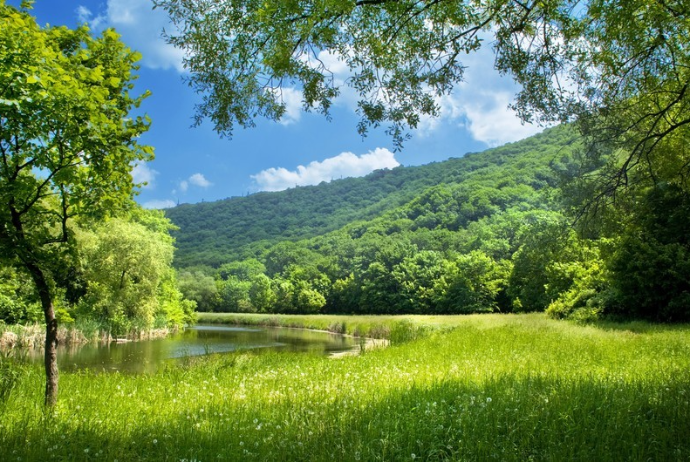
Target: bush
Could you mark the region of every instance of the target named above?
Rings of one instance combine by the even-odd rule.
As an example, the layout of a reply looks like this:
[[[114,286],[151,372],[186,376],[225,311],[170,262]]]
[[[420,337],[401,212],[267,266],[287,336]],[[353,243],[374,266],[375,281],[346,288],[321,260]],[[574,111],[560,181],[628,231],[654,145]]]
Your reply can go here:
[[[418,325],[408,320],[402,320],[393,324],[390,329],[389,340],[392,345],[405,343],[425,337],[431,332],[431,327],[423,325]]]

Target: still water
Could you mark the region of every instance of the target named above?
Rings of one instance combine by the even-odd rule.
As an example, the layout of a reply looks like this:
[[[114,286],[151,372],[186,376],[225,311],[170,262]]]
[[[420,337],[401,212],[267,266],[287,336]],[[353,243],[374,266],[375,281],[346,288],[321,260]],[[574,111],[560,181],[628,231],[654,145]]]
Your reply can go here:
[[[241,350],[272,350],[328,354],[352,350],[358,347],[353,338],[322,332],[318,332],[300,329],[252,327],[234,327],[197,325],[182,332],[161,339],[123,343],[114,343],[103,345],[87,345],[71,348],[58,348],[58,364],[60,369],[73,371],[83,369],[90,369],[96,371],[114,371],[140,373],[154,372],[163,364],[182,360],[187,357],[216,353],[223,353]],[[37,352],[35,358],[27,358],[42,362],[42,354]]]

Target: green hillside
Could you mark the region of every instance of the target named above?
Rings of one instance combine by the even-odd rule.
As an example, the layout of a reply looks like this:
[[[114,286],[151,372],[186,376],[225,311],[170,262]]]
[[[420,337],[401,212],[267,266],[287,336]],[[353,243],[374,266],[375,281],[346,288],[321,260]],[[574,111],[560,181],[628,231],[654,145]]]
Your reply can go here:
[[[690,241],[687,237],[690,197],[680,185],[642,182],[636,187],[619,191],[615,203],[600,201],[596,214],[573,225],[600,180],[607,180],[620,162],[616,152],[598,156],[584,155],[583,142],[569,126],[558,126],[523,141],[431,165],[375,172],[365,178],[341,180],[328,184],[172,209],[168,215],[180,228],[177,234],[180,289],[204,311],[287,313],[404,314],[452,314],[482,312],[546,311],[553,316],[591,319],[606,315],[677,321],[690,319]]]
[[[247,257],[278,242],[306,239],[325,234],[355,222],[365,222],[410,203],[430,188],[439,184],[456,185],[471,179],[505,176],[498,169],[503,168],[519,170],[500,188],[507,192],[526,187],[538,189],[556,184],[557,174],[550,165],[561,166],[576,138],[572,132],[564,128],[556,128],[531,138],[480,153],[467,154],[463,157],[416,167],[400,167],[390,170],[379,170],[365,177],[341,179],[315,186],[299,187],[279,192],[264,192],[244,197],[236,197],[214,202],[180,205],[166,211],[166,215],[180,228],[175,234],[177,241],[176,266],[181,268],[196,265],[206,265],[217,267],[224,263]]]

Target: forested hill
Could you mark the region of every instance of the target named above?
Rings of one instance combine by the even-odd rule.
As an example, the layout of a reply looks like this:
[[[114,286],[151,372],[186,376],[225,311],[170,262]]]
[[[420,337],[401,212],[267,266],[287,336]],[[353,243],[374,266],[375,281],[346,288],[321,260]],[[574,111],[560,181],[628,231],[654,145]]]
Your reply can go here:
[[[530,187],[538,190],[548,185],[554,186],[570,154],[569,146],[576,142],[577,136],[568,127],[556,127],[528,139],[479,153],[473,153],[441,162],[415,167],[398,167],[394,169],[376,171],[365,177],[341,179],[315,186],[299,187],[279,192],[265,192],[213,202],[181,205],[167,210],[166,214],[180,229],[175,234],[177,241],[176,267],[203,265],[217,267],[225,263],[253,256],[281,241],[296,241],[326,234],[354,222],[366,222],[412,202],[430,188],[439,184],[454,185],[489,175],[497,189]],[[447,153],[451,156],[463,153]]]

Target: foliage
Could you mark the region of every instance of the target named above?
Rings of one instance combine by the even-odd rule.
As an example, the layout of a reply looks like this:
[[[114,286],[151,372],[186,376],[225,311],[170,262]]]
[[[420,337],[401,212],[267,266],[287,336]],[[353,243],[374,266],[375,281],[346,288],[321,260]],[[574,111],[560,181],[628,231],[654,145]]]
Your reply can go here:
[[[129,111],[138,106],[147,95],[132,95],[135,65],[140,56],[127,48],[112,29],[105,30],[98,38],[92,37],[85,26],[73,30],[63,27],[40,27],[24,9],[18,10],[0,1],[0,170],[0,255],[6,263],[24,269],[32,279],[43,310],[46,327],[45,357],[46,373],[46,404],[53,405],[57,398],[57,322],[55,301],[58,288],[69,288],[75,257],[74,218],[98,219],[117,214],[131,204],[134,184],[130,173],[134,162],[149,160],[153,149],[138,144],[137,139],[149,127],[146,117],[131,117]]]
[[[166,246],[156,234],[151,232],[141,224],[120,219],[111,219],[99,225],[93,233],[84,232],[80,237],[82,264],[85,279],[89,282],[87,292],[80,301],[78,311],[88,316],[111,323],[115,332],[119,335],[126,333],[131,322],[135,320],[142,320],[145,325],[152,325],[158,305],[157,290],[163,273],[170,265],[173,255],[173,247],[169,242]]]
[[[115,218],[93,225],[90,230],[82,230],[79,234],[81,267],[81,273],[87,287],[75,309],[78,316],[91,317],[110,327],[116,335],[124,335],[136,325],[145,328],[153,327],[155,318],[162,317],[164,325],[183,326],[191,321],[192,305],[182,299],[182,294],[178,291],[175,273],[171,266],[174,248],[169,232],[172,226],[161,212],[135,209],[128,218]]]
[[[522,87],[513,105],[524,120],[543,122],[576,120],[595,151],[602,145],[626,150],[623,159],[611,176],[603,176],[596,193],[599,198],[609,195],[628,183],[630,173],[645,172],[649,177],[671,181],[687,181],[688,158],[681,146],[688,135],[690,99],[686,80],[690,62],[687,6],[680,2],[580,0],[454,2],[401,0],[302,3],[296,1],[270,0],[262,2],[232,0],[217,8],[213,3],[178,0],[157,0],[153,3],[165,9],[178,28],[167,37],[170,43],[188,52],[185,65],[190,72],[189,84],[205,97],[197,109],[197,123],[211,117],[219,134],[231,135],[235,124],[252,127],[257,116],[278,120],[286,110],[282,92],[296,88],[301,94],[304,111],[316,110],[328,116],[331,105],[345,88],[358,94],[359,132],[389,122],[389,132],[400,145],[408,127],[416,127],[421,117],[438,115],[440,95],[449,94],[463,79],[465,67],[461,58],[491,42],[496,56],[495,66],[500,72],[511,75]]]
[[[41,306],[31,288],[30,278],[19,270],[11,267],[0,267],[0,321],[8,324],[27,323],[35,323],[40,321],[43,317]]]
[[[184,270],[179,272],[178,281],[179,290],[183,293],[185,299],[195,302],[197,308],[201,311],[214,311],[219,301],[218,289],[214,278],[199,271],[188,271]]]
[[[243,238],[221,245],[217,240],[199,241],[195,250],[183,243],[198,235],[194,227],[186,228],[194,210],[209,207],[208,203],[167,213],[173,218],[183,212],[178,233],[184,262],[193,251],[202,263],[211,264],[224,255],[237,255],[214,270],[218,290],[235,290],[210,311],[301,313],[314,312],[371,314],[548,311],[553,317],[571,317],[586,320],[610,315],[638,317],[667,321],[687,319],[686,305],[688,240],[685,231],[688,222],[687,191],[675,183],[644,184],[620,192],[616,207],[603,207],[596,219],[578,214],[593,187],[586,176],[609,167],[582,157],[583,150],[570,126],[558,126],[532,138],[481,153],[423,167],[399,168],[384,174],[385,179],[406,178],[411,180],[406,193],[388,192],[376,216],[349,222],[338,229],[292,226],[292,236],[305,235],[297,241],[280,233],[263,239],[261,247],[245,246]],[[308,204],[319,198],[330,203],[332,193],[341,191],[327,184],[272,194],[275,201],[295,210],[304,209],[299,222],[306,223],[319,217]],[[242,215],[231,200],[212,205],[214,210],[227,206],[241,223],[254,222],[248,233],[265,225],[260,216]],[[372,175],[364,179],[338,181],[360,189],[362,180],[370,185],[361,191],[371,197],[382,189],[380,176]],[[345,216],[335,207],[326,223],[339,222]],[[226,249],[205,261],[205,247]],[[212,227],[208,236],[223,236]],[[198,276],[209,283],[211,276]],[[610,162],[620,162],[614,154]]]

